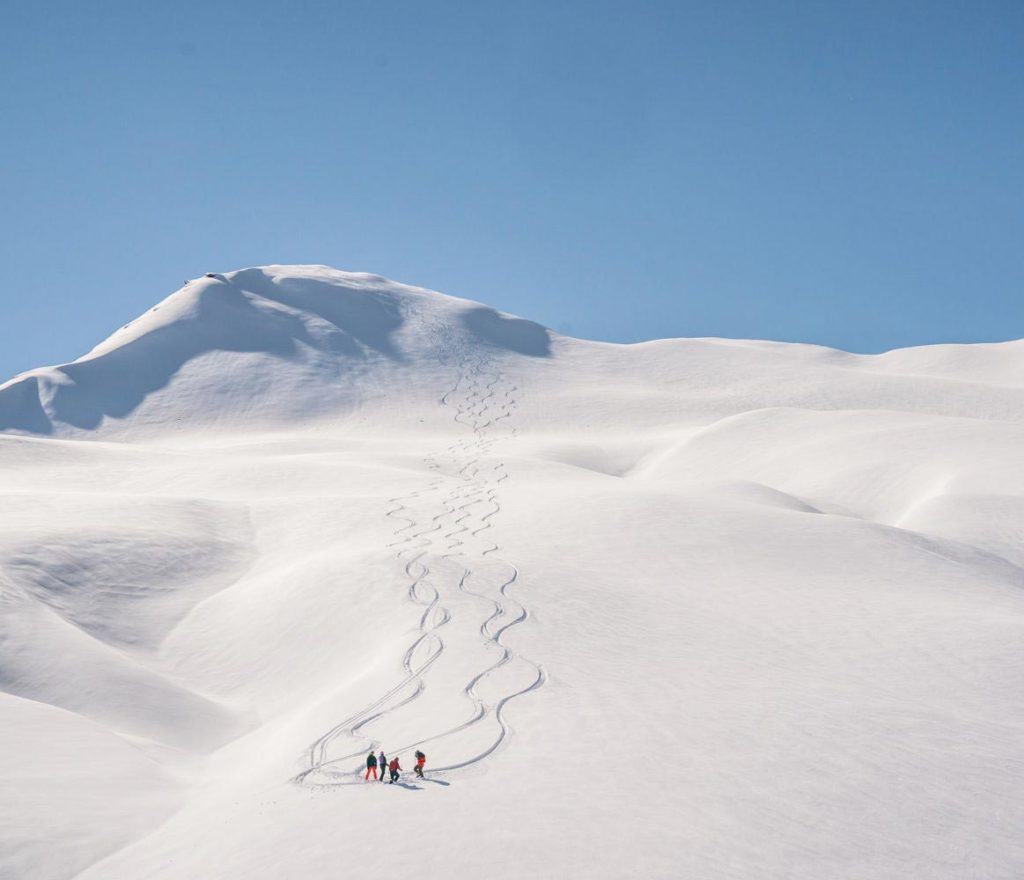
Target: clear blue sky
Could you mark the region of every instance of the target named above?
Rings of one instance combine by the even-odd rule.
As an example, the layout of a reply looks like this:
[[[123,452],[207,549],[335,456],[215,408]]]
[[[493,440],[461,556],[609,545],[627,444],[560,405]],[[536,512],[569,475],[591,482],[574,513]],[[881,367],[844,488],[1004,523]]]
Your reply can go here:
[[[865,352],[924,342],[993,340],[1024,336],[1024,2],[956,2],[558,2],[357,2],[61,2],[4,4],[0,10],[0,246],[2,253],[0,376],[77,356],[194,275],[274,262],[313,262],[372,272],[479,300],[580,336],[625,341],[665,336],[714,335],[812,341]]]

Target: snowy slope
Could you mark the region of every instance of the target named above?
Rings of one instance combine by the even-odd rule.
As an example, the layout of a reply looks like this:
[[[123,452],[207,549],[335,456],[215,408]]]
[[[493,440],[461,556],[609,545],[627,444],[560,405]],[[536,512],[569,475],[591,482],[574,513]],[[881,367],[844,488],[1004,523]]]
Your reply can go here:
[[[309,266],[271,266],[195,280],[72,364],[27,372],[0,387],[0,691],[0,878],[72,878],[486,877],[673,878],[1017,878],[1024,875],[1024,759],[1024,343],[926,347],[864,357],[812,346],[714,339],[669,340],[626,346],[570,339],[478,304],[374,277]],[[360,767],[370,746],[399,755],[406,772],[399,787],[363,783]],[[425,782],[409,774],[416,747],[429,755]]]

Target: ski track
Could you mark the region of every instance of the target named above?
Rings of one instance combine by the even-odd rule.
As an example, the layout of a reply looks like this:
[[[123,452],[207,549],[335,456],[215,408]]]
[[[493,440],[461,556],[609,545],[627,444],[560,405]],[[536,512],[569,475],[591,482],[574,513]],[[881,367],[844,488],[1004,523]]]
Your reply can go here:
[[[482,751],[430,769],[434,775],[468,768],[486,759],[505,743],[511,733],[502,711],[510,701],[541,687],[547,679],[543,667],[517,654],[501,640],[510,629],[529,620],[529,610],[509,593],[520,577],[518,567],[497,557],[502,547],[493,539],[481,538],[483,549],[473,550],[470,543],[494,528],[492,520],[502,511],[497,490],[510,477],[503,461],[484,463],[496,440],[490,433],[500,428],[504,438],[515,438],[517,429],[500,425],[511,418],[516,407],[515,388],[488,356],[465,356],[449,351],[458,361],[458,379],[440,398],[439,405],[454,409],[453,421],[472,432],[440,452],[429,455],[423,460],[435,477],[422,489],[389,499],[386,517],[400,524],[387,547],[396,550],[396,557],[409,581],[407,592],[410,601],[423,607],[418,635],[401,660],[403,676],[393,687],[353,714],[340,721],[305,749],[304,768],[292,781],[317,787],[362,784],[362,761],[353,769],[344,769],[344,765],[383,745],[362,729],[416,701],[427,689],[427,672],[447,648],[441,630],[453,621],[453,612],[442,604],[442,594],[461,593],[487,607],[482,620],[474,624],[488,647],[498,653],[495,661],[473,675],[461,691],[472,707],[469,717],[458,725],[388,751],[396,755],[429,743],[438,743],[492,718],[496,729],[493,739]],[[477,688],[490,674],[516,660],[534,670],[529,685],[489,701],[479,696]],[[501,580],[474,571],[473,564],[484,560],[506,566],[509,573]],[[362,748],[332,757],[331,746],[342,738],[364,740]],[[455,581],[429,566],[449,559],[461,564],[462,571]],[[428,516],[416,513],[425,507],[432,513]]]

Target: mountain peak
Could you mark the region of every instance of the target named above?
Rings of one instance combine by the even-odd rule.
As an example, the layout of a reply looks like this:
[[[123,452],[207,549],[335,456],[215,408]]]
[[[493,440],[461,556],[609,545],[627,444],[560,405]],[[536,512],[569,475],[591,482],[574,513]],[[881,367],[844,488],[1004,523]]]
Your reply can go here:
[[[349,406],[367,374],[414,369],[481,346],[529,356],[550,354],[550,334],[540,325],[499,313],[481,304],[394,282],[373,274],[344,272],[324,266],[270,266],[208,274],[187,284],[72,363],[26,372],[0,387],[0,429],[42,434],[63,434],[126,426],[125,419],[155,427],[165,421],[197,424],[228,419],[274,421],[321,415]]]

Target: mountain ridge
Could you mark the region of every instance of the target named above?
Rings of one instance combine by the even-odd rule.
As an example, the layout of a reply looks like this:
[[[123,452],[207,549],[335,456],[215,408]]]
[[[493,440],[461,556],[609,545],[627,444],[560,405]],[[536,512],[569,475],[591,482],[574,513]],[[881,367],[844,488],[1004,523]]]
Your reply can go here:
[[[498,311],[485,304],[394,281],[371,273],[347,272],[320,265],[268,265],[209,275],[191,281],[71,362],[25,371],[0,385],[0,431],[45,436],[117,436],[134,431],[159,432],[161,424],[200,429],[228,424],[271,426],[293,421],[343,416],[382,387],[428,390],[436,386],[435,368],[454,350],[487,349],[504,356],[549,359],[556,347],[562,354],[621,363],[624,356],[641,363],[652,354],[695,367],[691,374],[698,383],[706,364],[727,360],[755,375],[766,363],[786,373],[822,368],[902,379],[956,380],[990,387],[992,395],[1024,387],[1024,339],[997,343],[935,344],[864,355],[812,344],[705,337],[664,339],[628,344],[587,341],[561,336],[535,322]]]

